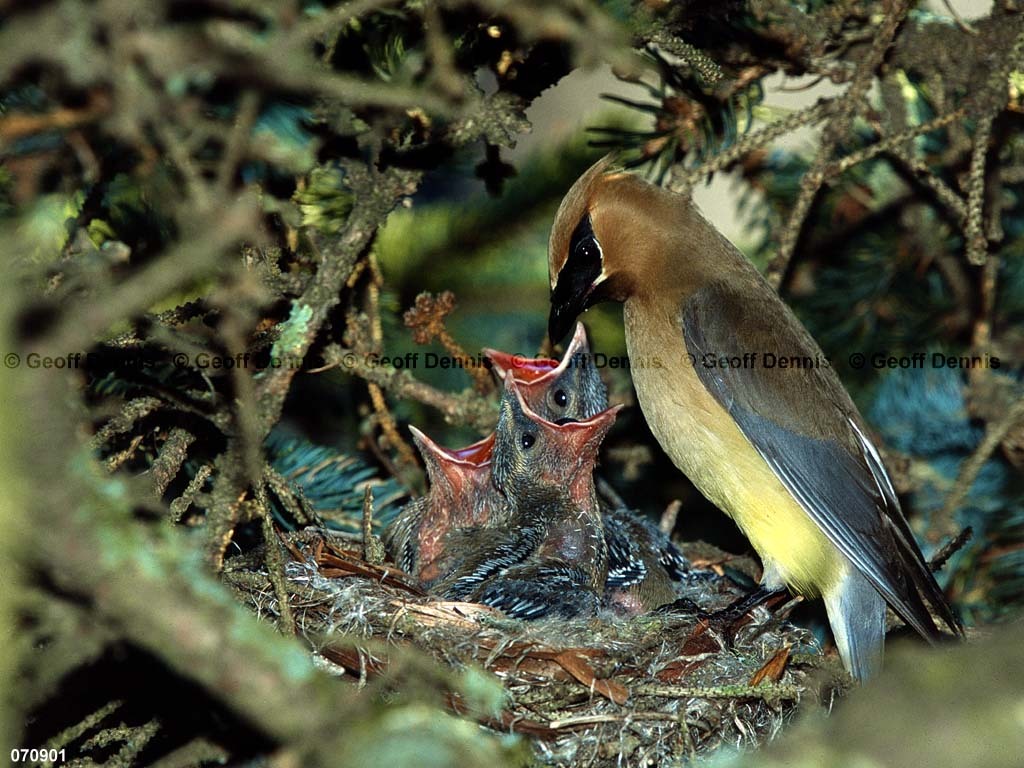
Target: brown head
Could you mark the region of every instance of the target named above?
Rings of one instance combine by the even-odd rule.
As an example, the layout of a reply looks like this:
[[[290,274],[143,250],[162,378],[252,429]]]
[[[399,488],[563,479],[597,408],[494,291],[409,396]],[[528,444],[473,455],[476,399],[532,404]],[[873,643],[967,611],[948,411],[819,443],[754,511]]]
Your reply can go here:
[[[722,238],[687,199],[649,183],[634,175],[613,169],[607,156],[583,174],[565,196],[556,215],[549,242],[549,274],[552,292],[548,334],[554,343],[566,335],[579,313],[602,301],[623,301],[638,294],[670,288],[684,295],[701,286],[717,270],[716,260],[722,249]]]
[[[593,417],[608,407],[607,390],[601,379],[591,355],[585,330],[582,323],[577,323],[576,331],[560,362],[544,358],[527,358],[487,348],[482,351],[491,361],[500,379],[504,380],[506,372],[513,377],[523,398],[532,410],[547,421],[556,422],[566,419],[579,420]]]

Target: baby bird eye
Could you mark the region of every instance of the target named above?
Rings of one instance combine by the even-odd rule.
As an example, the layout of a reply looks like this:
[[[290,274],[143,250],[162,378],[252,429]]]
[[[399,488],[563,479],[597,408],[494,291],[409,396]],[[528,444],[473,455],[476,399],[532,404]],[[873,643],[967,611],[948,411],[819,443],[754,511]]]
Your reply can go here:
[[[556,405],[563,408],[567,406],[569,398],[567,394],[564,390],[560,389],[553,392],[553,399]]]
[[[535,444],[536,438],[533,434],[527,433],[523,433],[520,439],[521,445],[523,450],[528,450]]]

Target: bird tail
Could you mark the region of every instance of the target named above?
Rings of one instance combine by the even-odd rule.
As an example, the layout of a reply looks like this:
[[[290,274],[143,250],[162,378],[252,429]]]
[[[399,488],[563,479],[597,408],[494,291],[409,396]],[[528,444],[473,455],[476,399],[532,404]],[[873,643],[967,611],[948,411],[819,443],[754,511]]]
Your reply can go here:
[[[886,603],[874,586],[855,567],[848,567],[844,576],[824,597],[827,612],[840,655],[848,672],[862,682],[880,672],[884,648],[886,611]]]

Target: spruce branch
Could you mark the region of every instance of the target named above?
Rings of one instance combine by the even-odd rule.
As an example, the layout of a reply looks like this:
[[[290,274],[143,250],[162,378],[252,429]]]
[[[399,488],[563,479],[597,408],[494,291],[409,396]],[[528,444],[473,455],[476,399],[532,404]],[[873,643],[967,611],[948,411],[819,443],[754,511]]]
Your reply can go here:
[[[778,288],[788,268],[808,215],[820,189],[827,177],[826,170],[840,141],[847,135],[857,114],[862,110],[863,102],[876,72],[896,36],[899,28],[912,4],[909,0],[894,0],[873,38],[869,49],[858,63],[850,85],[845,93],[837,100],[835,108],[824,128],[816,155],[801,183],[800,192],[779,238],[778,253],[767,266],[766,277],[773,286]]]

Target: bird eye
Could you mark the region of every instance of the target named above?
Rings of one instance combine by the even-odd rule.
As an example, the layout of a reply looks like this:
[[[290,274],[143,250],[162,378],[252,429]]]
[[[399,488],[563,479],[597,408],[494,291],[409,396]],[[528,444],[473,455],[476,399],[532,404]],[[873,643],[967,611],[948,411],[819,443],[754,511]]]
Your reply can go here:
[[[600,259],[600,250],[595,239],[591,236],[579,241],[576,247],[576,251],[585,262],[592,262]]]
[[[533,434],[527,433],[523,433],[521,436],[521,445],[524,450],[528,450],[535,444],[536,438]]]
[[[556,405],[563,408],[567,406],[569,398],[567,394],[564,390],[560,389],[553,392],[553,399]]]

